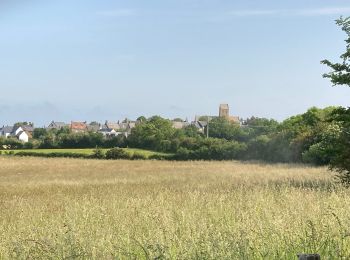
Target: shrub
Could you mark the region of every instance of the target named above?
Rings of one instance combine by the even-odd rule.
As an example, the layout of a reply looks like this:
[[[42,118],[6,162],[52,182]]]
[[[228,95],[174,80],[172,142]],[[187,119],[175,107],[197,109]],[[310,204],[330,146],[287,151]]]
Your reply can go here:
[[[131,159],[131,157],[129,153],[128,153],[124,150],[120,148],[112,148],[106,152],[106,159]]]
[[[139,152],[134,152],[134,153],[132,157],[133,160],[146,160],[147,158],[148,157],[144,154]]]
[[[167,157],[163,155],[159,154],[152,154],[154,155],[150,155],[148,158],[148,159],[155,160],[163,160],[167,159]]]
[[[26,151],[22,151],[15,154],[12,152],[15,156],[26,156],[39,157],[54,158],[58,157],[69,158],[89,158],[89,155],[80,153],[72,153],[66,152],[62,153],[58,152],[46,153],[36,152]],[[9,153],[11,153],[10,151]]]
[[[93,155],[92,153],[91,158],[99,159],[103,159],[105,158],[105,154],[103,150],[100,148],[96,147],[93,151]]]

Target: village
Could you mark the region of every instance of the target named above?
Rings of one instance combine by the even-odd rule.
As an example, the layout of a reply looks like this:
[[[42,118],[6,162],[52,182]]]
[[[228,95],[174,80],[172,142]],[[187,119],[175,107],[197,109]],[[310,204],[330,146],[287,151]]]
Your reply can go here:
[[[125,119],[121,121],[110,121],[106,120],[103,124],[95,121],[89,123],[86,121],[82,122],[72,121],[69,123],[61,122],[52,120],[48,125],[44,127],[46,130],[50,130],[54,129],[59,130],[65,128],[69,129],[73,133],[93,132],[102,134],[106,138],[115,137],[119,135],[123,135],[127,138],[131,133],[132,129],[138,124],[142,123],[147,118],[140,117],[136,120]],[[212,118],[219,117],[226,118],[228,121],[244,126],[246,122],[237,116],[231,116],[229,106],[228,104],[220,104],[218,116],[195,116],[194,121],[185,120],[178,118],[171,120],[173,128],[178,129],[182,129],[192,125],[196,127],[200,133],[204,133],[208,123]],[[3,125],[0,129],[0,137],[11,138],[15,138],[24,143],[28,142],[33,138],[33,134],[35,127],[34,123],[17,123],[11,126],[7,126]]]

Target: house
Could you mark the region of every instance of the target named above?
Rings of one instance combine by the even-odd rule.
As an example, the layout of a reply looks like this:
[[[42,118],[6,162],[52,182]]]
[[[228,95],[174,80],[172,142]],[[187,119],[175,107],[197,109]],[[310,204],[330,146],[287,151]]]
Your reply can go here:
[[[119,120],[118,122],[114,122],[108,121],[106,119],[105,123],[102,128],[105,129],[112,129],[116,130],[120,129]]]
[[[83,132],[87,132],[88,131],[88,127],[85,120],[85,122],[76,122],[72,121],[70,125],[70,130],[75,133]]]
[[[172,121],[172,124],[173,128],[178,129],[182,129],[190,125],[190,123],[186,121]]]
[[[23,130],[24,131],[30,133],[32,135],[34,131],[34,129],[33,125],[21,125],[21,127]]]
[[[102,129],[113,129],[116,131],[117,135],[122,134],[123,134],[127,137],[131,132],[131,128],[132,129],[136,126],[137,122],[135,121],[131,121],[127,119],[125,119],[121,124],[119,121],[117,122],[106,121]]]
[[[101,124],[97,123],[95,123],[87,125],[87,127],[88,131],[93,132],[98,132],[101,128]]]
[[[67,126],[67,124],[63,122],[61,122],[51,121],[51,122],[47,127],[47,129],[56,129],[58,130],[63,128]]]
[[[0,130],[0,136],[9,137],[13,131],[14,127],[15,126],[3,126]]]
[[[17,139],[25,143],[29,141],[30,137],[31,139],[32,137],[31,133],[30,133],[26,131],[19,131],[16,135]]]
[[[97,131],[103,135],[103,136],[108,138],[109,137],[114,137],[118,135],[118,134],[114,129],[108,128],[104,128]]]
[[[0,136],[3,136],[7,138],[10,137],[14,137],[23,142],[28,142],[31,137],[32,139],[32,132],[27,131],[26,129],[33,131],[33,128],[26,128],[22,126],[16,126],[18,127],[10,126],[3,126],[0,130]]]
[[[197,128],[199,132],[204,133],[206,127],[208,123],[207,121],[193,121],[192,124],[193,125]]]

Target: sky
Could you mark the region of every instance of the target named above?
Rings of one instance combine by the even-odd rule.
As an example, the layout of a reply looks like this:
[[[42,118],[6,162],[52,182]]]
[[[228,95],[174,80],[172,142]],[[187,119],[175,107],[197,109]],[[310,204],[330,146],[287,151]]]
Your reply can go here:
[[[179,117],[193,119],[195,115],[217,115],[219,103],[229,103],[230,113],[244,118],[254,116],[283,120],[290,116],[305,112],[309,107],[349,106],[350,87],[332,87],[330,82],[321,76],[330,70],[319,62],[326,58],[336,62],[345,49],[345,34],[335,24],[334,20],[340,17],[350,15],[350,2],[346,0],[235,0],[82,0],[0,0],[0,125],[12,124],[18,121],[34,121],[37,127],[46,125],[51,121],[113,121],[127,117],[133,120],[139,116],[160,115],[167,118]]]

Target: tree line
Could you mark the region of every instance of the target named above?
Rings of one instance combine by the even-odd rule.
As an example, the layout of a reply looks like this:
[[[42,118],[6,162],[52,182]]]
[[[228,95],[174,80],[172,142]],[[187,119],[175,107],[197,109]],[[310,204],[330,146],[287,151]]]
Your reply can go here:
[[[221,117],[216,117],[209,121],[209,138],[205,135],[207,129],[202,133],[193,125],[180,129],[173,128],[171,121],[158,116],[154,116],[144,120],[134,127],[127,139],[123,134],[116,137],[104,138],[102,134],[94,132],[72,133],[69,128],[55,129],[34,128],[33,140],[27,143],[22,143],[16,139],[6,138],[0,139],[0,144],[7,145],[17,149],[28,149],[37,148],[41,149],[66,148],[92,148],[99,147],[103,148],[126,147],[146,149],[173,154],[173,159],[185,160],[260,160],[268,162],[301,163],[311,163],[317,165],[328,165],[338,154],[341,135],[344,124],[339,117],[344,109],[336,107],[329,107],[322,109],[314,107],[302,114],[290,117],[282,122],[270,119],[253,117],[249,118],[244,126]]]

